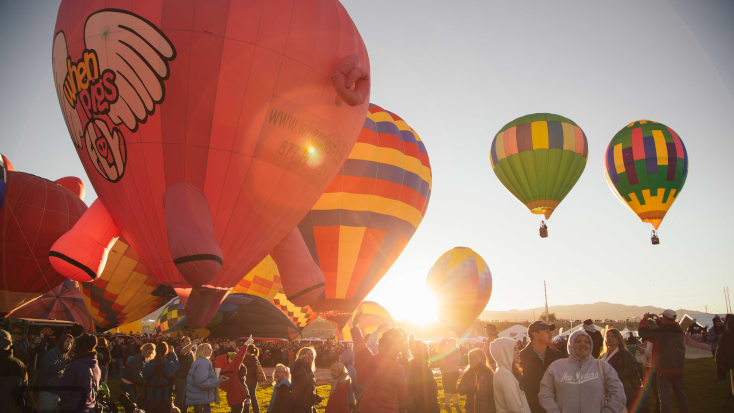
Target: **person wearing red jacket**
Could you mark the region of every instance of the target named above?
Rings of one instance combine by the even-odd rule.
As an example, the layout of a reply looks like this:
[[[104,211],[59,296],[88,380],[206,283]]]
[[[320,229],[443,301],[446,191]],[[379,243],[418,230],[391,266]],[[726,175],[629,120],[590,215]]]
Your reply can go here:
[[[358,372],[358,383],[363,385],[362,397],[358,407],[357,413],[399,413],[399,402],[407,398],[407,381],[404,367],[397,360],[405,341],[405,336],[396,328],[390,328],[381,335],[378,344],[378,351],[375,355],[366,345],[359,326],[360,312],[354,317],[351,333],[354,342],[355,362],[355,367]]]
[[[350,409],[348,395],[349,389],[351,386],[351,379],[345,366],[340,363],[336,363],[331,366],[331,375],[334,380],[331,385],[330,397],[329,397],[325,411],[325,413],[350,413]]]
[[[241,413],[245,411],[246,406],[251,403],[251,397],[248,389],[245,383],[245,379],[247,374],[247,370],[243,362],[247,353],[247,346],[243,344],[232,358],[229,358],[229,354],[223,354],[216,358],[215,368],[221,368],[221,375],[225,376],[229,379],[220,383],[219,388],[226,392],[227,405],[230,406],[232,413]]]

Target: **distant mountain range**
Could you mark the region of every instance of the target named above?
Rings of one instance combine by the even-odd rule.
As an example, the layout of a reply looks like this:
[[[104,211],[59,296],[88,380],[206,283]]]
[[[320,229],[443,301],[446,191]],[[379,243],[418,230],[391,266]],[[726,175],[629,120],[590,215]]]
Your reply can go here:
[[[553,306],[549,306],[549,312],[555,314],[558,319],[565,319],[584,320],[589,318],[602,320],[607,319],[613,320],[640,317],[649,312],[659,314],[666,309],[652,306],[633,306],[604,302],[600,302],[592,304],[584,304]],[[500,311],[483,311],[479,318],[483,320],[518,321],[531,321],[539,318],[545,310],[544,306],[533,309]],[[698,313],[701,311],[696,311],[684,309],[676,309],[679,318],[686,313]]]

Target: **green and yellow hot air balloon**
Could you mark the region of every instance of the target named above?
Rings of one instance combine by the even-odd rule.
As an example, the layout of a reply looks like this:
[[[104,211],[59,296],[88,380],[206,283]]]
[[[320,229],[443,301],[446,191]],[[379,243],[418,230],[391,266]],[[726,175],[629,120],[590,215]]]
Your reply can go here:
[[[681,191],[687,178],[689,161],[686,147],[676,132],[665,125],[648,120],[639,120],[629,124],[615,135],[608,146],[605,158],[605,167],[607,180],[612,190],[624,204],[643,221],[653,225],[652,244],[659,244],[656,232],[669,209]]]
[[[504,126],[496,135],[491,146],[490,160],[493,170],[503,185],[534,214],[544,215],[547,220],[575,184],[583,172],[588,158],[588,142],[582,129],[572,120],[555,114],[537,113],[518,118]],[[544,221],[541,225],[541,237],[545,226]]]

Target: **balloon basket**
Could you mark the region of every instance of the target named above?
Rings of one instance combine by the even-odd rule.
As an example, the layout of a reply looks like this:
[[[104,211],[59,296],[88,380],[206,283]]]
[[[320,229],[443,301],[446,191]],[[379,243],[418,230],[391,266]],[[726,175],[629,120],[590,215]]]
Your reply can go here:
[[[547,226],[544,221],[541,221],[539,232],[541,238],[547,238],[548,236],[548,231]]]
[[[656,232],[654,229],[652,232],[651,239],[652,246],[653,245],[659,245],[660,242]]]

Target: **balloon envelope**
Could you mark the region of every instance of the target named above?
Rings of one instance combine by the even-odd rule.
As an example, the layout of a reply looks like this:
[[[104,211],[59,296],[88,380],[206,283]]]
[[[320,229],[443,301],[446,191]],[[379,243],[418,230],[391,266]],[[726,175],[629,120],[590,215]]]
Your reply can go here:
[[[2,270],[0,277],[0,316],[11,311],[49,291],[63,282],[65,278],[52,267],[49,261],[49,251],[54,242],[72,227],[87,209],[83,201],[67,189],[55,183],[36,176],[20,172],[8,170],[5,192],[5,199],[0,210],[0,262]]]
[[[431,194],[432,172],[425,145],[416,132],[400,117],[372,103],[357,143],[338,174],[298,227],[315,261],[323,272],[326,282],[324,293],[310,307],[342,328],[362,300],[385,274],[401,253],[419,226],[425,214]]]
[[[476,319],[485,308],[490,298],[492,290],[492,276],[486,263],[481,256],[469,248],[463,247],[457,247],[442,255],[428,273],[426,284],[431,291],[436,295],[438,303],[438,319],[457,336],[461,336]]]
[[[58,100],[72,140],[95,191],[120,230],[158,281],[177,288],[187,305],[190,295],[198,312],[202,303],[217,307],[227,291],[243,279],[304,216],[333,179],[355,143],[369,103],[344,99],[348,104],[337,104],[337,96],[353,94],[331,78],[334,71],[347,57],[352,66],[357,60],[362,98],[370,98],[363,86],[370,62],[360,34],[343,6],[336,0],[297,2],[264,2],[253,0],[226,0],[214,2],[169,2],[161,0],[108,4],[62,0],[54,31],[52,65]]]
[[[543,113],[538,113],[518,118],[504,126],[496,135],[491,145],[490,160],[494,172],[503,185],[534,214],[542,214],[548,219],[576,183],[584,170],[588,156],[588,144],[585,134],[578,125],[569,119],[558,115]]]
[[[360,318],[359,325],[362,336],[373,333],[384,323],[392,324],[394,321],[388,310],[375,302],[367,301],[363,301],[354,312],[347,324],[342,330],[340,340],[352,341],[351,330],[353,326],[354,317],[361,312],[363,314]]]
[[[605,157],[605,165],[607,180],[612,190],[623,203],[644,222],[652,223],[656,230],[681,191],[687,178],[689,160],[685,145],[676,132],[662,124],[647,120],[640,120],[631,123],[617,133],[608,146]]]
[[[80,283],[84,301],[99,331],[105,331],[139,319],[161,307],[170,297],[154,295],[158,285],[155,279],[150,276],[150,272],[130,246],[122,238],[117,240],[110,250],[104,269],[100,278],[92,282]]]
[[[199,335],[210,339],[246,337],[250,335],[261,338],[278,338],[291,340],[295,339],[300,335],[300,331],[293,321],[277,307],[263,298],[247,294],[234,293],[227,296],[215,315],[205,328],[199,330]],[[167,331],[161,330],[164,334],[168,332],[172,333],[188,329],[189,325],[185,316],[172,326],[168,321],[169,328]],[[176,309],[177,315],[181,314]]]
[[[181,298],[173,298],[166,306],[160,314],[156,322],[154,332],[156,334],[165,334],[185,316],[185,311],[180,299]]]
[[[231,291],[233,293],[242,293],[254,295],[264,298],[267,300],[272,300],[281,288],[279,269],[275,262],[270,255],[268,255],[240,281],[234,287]]]
[[[83,326],[86,331],[96,331],[91,317],[84,304],[78,283],[72,280],[65,280],[65,281],[40,297],[15,311],[9,316],[19,318],[45,319],[71,321],[75,322]]]
[[[301,307],[297,306],[287,299],[286,295],[285,295],[282,290],[269,301],[274,305],[279,308],[297,325],[300,330],[306,327],[318,317],[318,314],[315,312],[308,306]]]

